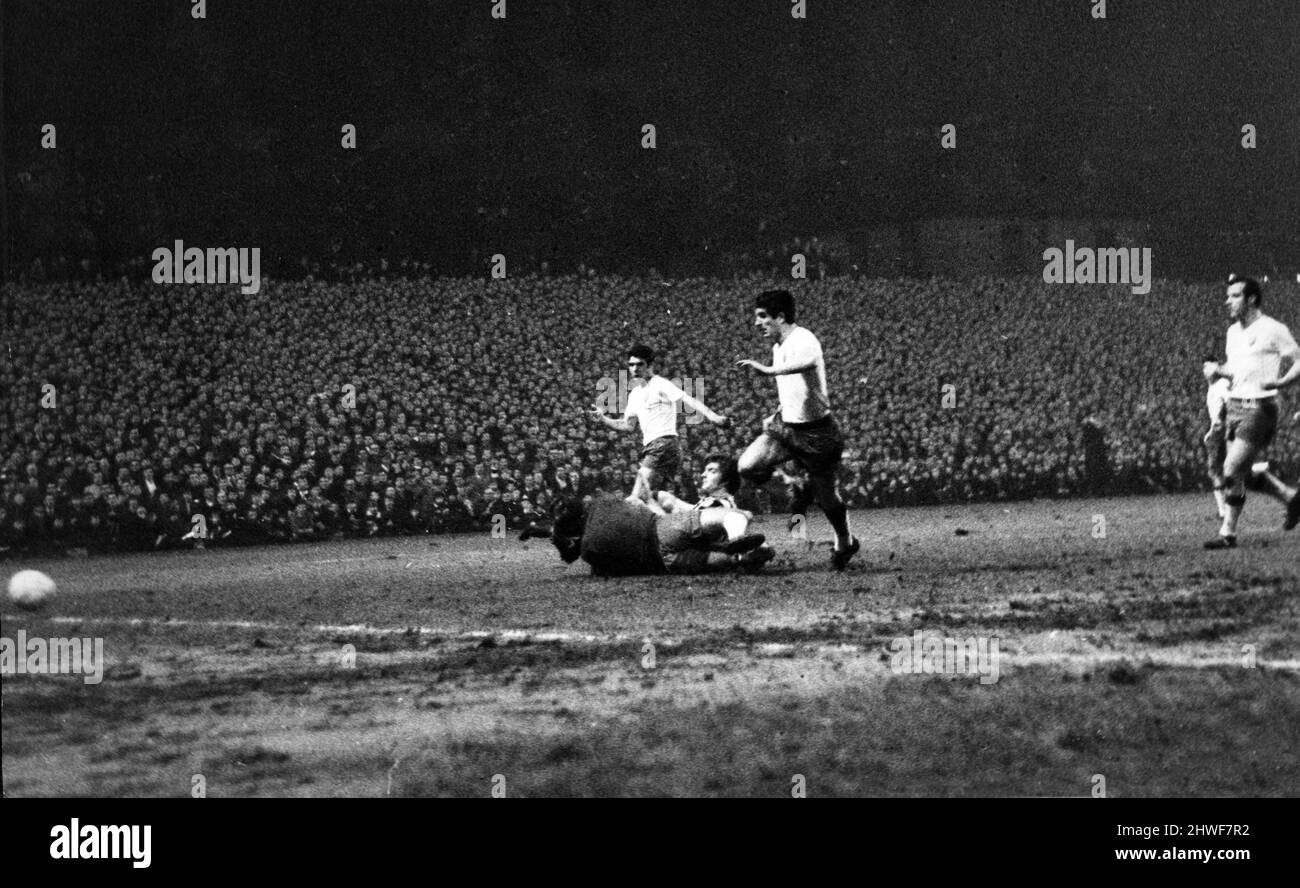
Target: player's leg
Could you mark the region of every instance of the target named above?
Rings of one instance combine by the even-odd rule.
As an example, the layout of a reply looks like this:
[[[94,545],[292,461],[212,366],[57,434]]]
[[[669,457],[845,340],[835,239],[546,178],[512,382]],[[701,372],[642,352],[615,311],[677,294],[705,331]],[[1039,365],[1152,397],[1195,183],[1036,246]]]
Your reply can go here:
[[[833,417],[827,416],[825,420],[810,426],[790,430],[791,444],[796,460],[808,472],[809,488],[831,525],[836,537],[832,558],[834,569],[843,570],[849,561],[860,549],[860,543],[851,533],[845,504],[839,490],[838,476],[844,445],[843,436]]]
[[[1300,524],[1300,485],[1294,486],[1288,485],[1279,477],[1272,472],[1268,461],[1261,461],[1251,466],[1251,476],[1247,485],[1249,489],[1259,491],[1276,499],[1286,507],[1286,515],[1283,525],[1283,530],[1291,530]]]
[[[659,490],[674,480],[681,466],[679,443],[676,435],[667,435],[649,442],[642,451],[642,459],[632,493],[626,498],[629,502],[639,500],[649,504]]]
[[[1223,465],[1226,458],[1226,447],[1225,432],[1222,423],[1214,423],[1205,437],[1207,475],[1211,481],[1218,517],[1222,520],[1226,513],[1226,495]]]
[[[832,561],[837,568],[841,569],[860,548],[859,542],[852,536],[846,507],[838,487],[838,473],[837,468],[809,472],[809,485],[813,495],[831,525],[836,537]]]
[[[632,491],[626,499],[629,502],[648,502],[653,494],[655,475],[654,470],[643,463],[638,469]]]
[[[806,476],[797,476],[786,471],[777,470],[776,476],[787,488],[790,499],[787,527],[792,533],[800,523],[806,521],[807,511],[814,499],[814,492]]]
[[[770,480],[776,468],[792,457],[790,451],[781,441],[764,432],[758,436],[746,449],[738,459],[738,469],[741,477],[757,485],[765,484]]]
[[[720,507],[699,510],[700,526],[706,538],[711,542],[726,541],[727,545],[719,547],[723,551],[735,553],[753,548],[763,543],[765,538],[762,534],[748,534],[750,516],[742,510]]]
[[[1224,463],[1225,512],[1217,540],[1206,543],[1206,548],[1218,549],[1231,548],[1236,545],[1238,524],[1245,502],[1245,482],[1257,452],[1256,447],[1249,441],[1239,435],[1231,435],[1227,447],[1227,456]]]
[[[1295,494],[1296,488],[1289,486],[1271,471],[1270,464],[1266,461],[1261,461],[1252,465],[1248,486],[1251,490],[1257,490],[1278,500],[1284,504],[1288,504]]]
[[[761,546],[742,554],[728,554],[720,552],[695,549],[688,550],[665,557],[665,563],[669,572],[674,574],[689,575],[725,571],[739,568],[751,571],[757,570],[776,556],[774,550],[768,546]]]

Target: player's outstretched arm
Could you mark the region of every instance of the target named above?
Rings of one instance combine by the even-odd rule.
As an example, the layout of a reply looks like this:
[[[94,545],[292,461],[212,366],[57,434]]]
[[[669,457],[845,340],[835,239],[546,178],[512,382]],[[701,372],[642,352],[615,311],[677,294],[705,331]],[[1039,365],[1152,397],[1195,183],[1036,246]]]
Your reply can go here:
[[[666,491],[659,491],[656,495],[656,499],[660,507],[664,510],[669,513],[679,510],[688,510],[692,508],[690,504],[670,493]]]
[[[778,365],[764,365],[752,359],[738,359],[734,366],[752,369],[762,375],[769,376],[797,374],[802,373],[817,366],[817,357],[808,358]]]
[[[628,498],[623,501],[638,507],[646,509],[660,516],[666,516],[668,513],[656,500],[643,500],[639,498]]]
[[[608,418],[599,407],[593,404],[588,410],[587,415],[595,418],[608,428],[620,431],[628,431],[634,429],[636,420],[635,417],[624,417],[616,420]]]
[[[730,426],[731,422],[728,418],[717,413],[708,407],[702,402],[688,394],[683,393],[682,402],[684,406],[702,415],[710,422],[724,428]]]

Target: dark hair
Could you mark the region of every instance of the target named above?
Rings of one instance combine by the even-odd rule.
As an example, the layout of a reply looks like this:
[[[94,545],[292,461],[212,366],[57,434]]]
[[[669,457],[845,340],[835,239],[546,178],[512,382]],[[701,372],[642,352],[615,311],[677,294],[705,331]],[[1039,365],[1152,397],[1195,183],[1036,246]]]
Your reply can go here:
[[[1229,275],[1227,283],[1229,287],[1239,283],[1244,284],[1243,295],[1245,298],[1255,297],[1255,303],[1258,307],[1262,302],[1262,291],[1261,286],[1257,280],[1253,278],[1233,273]]]
[[[755,308],[762,309],[774,318],[779,314],[783,315],[786,323],[791,324],[795,323],[795,313],[794,298],[788,290],[769,290],[758,295],[755,300]]]
[[[738,464],[736,459],[725,454],[717,453],[706,456],[705,461],[706,466],[710,463],[718,463],[723,483],[728,493],[734,496],[739,490],[741,480],[738,469]]]
[[[582,539],[585,527],[585,517],[581,500],[575,497],[560,497],[553,505],[552,510],[553,524],[551,538],[565,563],[572,563],[577,560],[581,553]]]
[[[655,354],[653,350],[644,344],[635,344],[628,351],[628,356],[643,360],[647,364],[653,364],[655,359]]]

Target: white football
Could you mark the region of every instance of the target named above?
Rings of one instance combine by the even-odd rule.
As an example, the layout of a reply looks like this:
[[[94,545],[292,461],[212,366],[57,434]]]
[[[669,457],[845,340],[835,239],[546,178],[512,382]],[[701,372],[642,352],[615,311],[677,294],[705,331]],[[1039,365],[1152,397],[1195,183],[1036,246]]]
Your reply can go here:
[[[10,600],[21,608],[30,609],[38,608],[49,600],[56,593],[56,586],[51,577],[39,571],[33,570],[22,570],[12,576],[9,582],[8,591]]]

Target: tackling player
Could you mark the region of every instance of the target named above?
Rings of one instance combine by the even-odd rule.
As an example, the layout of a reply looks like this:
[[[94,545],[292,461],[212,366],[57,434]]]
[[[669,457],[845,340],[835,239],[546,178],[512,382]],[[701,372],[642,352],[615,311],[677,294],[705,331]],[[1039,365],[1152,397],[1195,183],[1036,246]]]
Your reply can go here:
[[[740,479],[736,460],[721,454],[711,454],[706,457],[697,490],[701,497],[698,503],[693,505],[665,491],[657,493],[657,501],[662,508],[669,512],[684,509],[700,509],[712,507],[723,507],[739,511],[733,498],[739,489]]]
[[[608,576],[673,573],[696,574],[733,569],[758,570],[775,555],[760,534],[748,534],[730,540],[725,525],[727,508],[680,509],[669,514],[657,505],[598,495],[585,504],[574,499],[558,504],[550,537],[566,564],[581,558],[590,565],[594,574]]]
[[[809,487],[834,529],[836,540],[831,563],[836,570],[843,570],[861,545],[851,534],[846,508],[839,494],[837,472],[842,457],[844,441],[829,405],[824,358],[819,340],[810,330],[796,324],[794,298],[787,290],[774,290],[761,293],[755,300],[754,323],[773,344],[773,363],[769,366],[750,359],[737,360],[736,365],[776,379],[780,410],[764,421],[762,433],[739,458],[740,475],[758,484],[765,484],[779,465],[792,459],[807,471]]]
[[[608,428],[624,431],[635,429],[639,424],[643,440],[641,460],[633,490],[628,499],[651,503],[655,492],[674,479],[680,468],[681,460],[677,426],[677,404],[682,404],[701,414],[712,423],[725,428],[731,422],[653,371],[655,353],[647,346],[639,344],[629,349],[627,364],[633,380],[644,380],[644,384],[634,387],[629,393],[624,415],[621,419],[613,420],[606,417],[598,406],[592,405],[590,413]]]
[[[1277,392],[1300,380],[1300,348],[1285,325],[1261,313],[1262,291],[1258,282],[1251,278],[1233,275],[1229,279],[1225,305],[1232,320],[1226,336],[1227,363],[1206,362],[1202,370],[1210,383],[1222,378],[1230,381],[1225,420],[1226,452],[1222,470],[1225,490],[1223,523],[1216,539],[1205,543],[1205,548],[1215,550],[1234,548],[1237,544],[1237,526],[1245,501],[1245,483],[1252,466],[1271,442],[1276,432],[1278,413]],[[1286,530],[1300,524],[1300,491],[1282,486],[1287,502]]]

